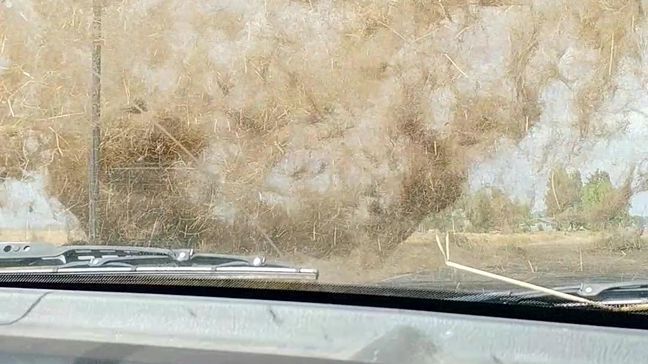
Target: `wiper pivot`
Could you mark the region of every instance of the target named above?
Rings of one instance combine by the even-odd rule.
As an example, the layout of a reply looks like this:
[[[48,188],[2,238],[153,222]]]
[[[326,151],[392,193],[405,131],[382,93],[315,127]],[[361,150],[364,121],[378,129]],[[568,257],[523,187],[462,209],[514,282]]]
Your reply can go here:
[[[582,283],[580,287],[576,292],[579,296],[586,297],[597,297],[609,292],[621,290],[625,291],[640,290],[644,291],[648,290],[648,281],[619,281],[621,282],[601,283]]]

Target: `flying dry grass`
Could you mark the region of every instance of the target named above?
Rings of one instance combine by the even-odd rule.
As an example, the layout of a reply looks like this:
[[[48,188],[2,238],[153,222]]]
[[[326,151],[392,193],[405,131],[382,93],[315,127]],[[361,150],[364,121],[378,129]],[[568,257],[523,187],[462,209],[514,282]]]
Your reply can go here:
[[[444,209],[461,195],[468,165],[490,153],[499,138],[522,139],[540,119],[544,86],[559,79],[571,83],[580,102],[578,117],[581,130],[589,130],[589,116],[611,85],[621,57],[637,55],[634,31],[643,15],[637,1],[529,2],[448,0],[440,1],[260,1],[252,2],[136,1],[106,1],[103,23],[102,188],[102,236],[108,241],[134,241],[165,245],[193,245],[234,251],[269,249],[269,240],[285,251],[300,250],[315,254],[341,253],[362,244],[386,251],[407,237],[426,214]],[[1,163],[7,177],[21,178],[23,171],[47,168],[50,180],[49,190],[84,222],[87,204],[88,95],[90,75],[90,10],[88,1],[59,0],[47,2],[24,1],[0,12],[0,66],[0,95]],[[37,139],[35,152],[23,153],[24,144]]]

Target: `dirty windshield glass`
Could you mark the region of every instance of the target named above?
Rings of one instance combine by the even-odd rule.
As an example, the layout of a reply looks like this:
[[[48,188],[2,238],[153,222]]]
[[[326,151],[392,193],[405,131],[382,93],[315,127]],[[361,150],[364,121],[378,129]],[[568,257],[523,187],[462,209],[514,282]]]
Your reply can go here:
[[[107,0],[0,0],[0,241],[44,242],[56,245],[84,244],[193,249],[197,252],[266,257],[265,261],[319,269],[321,282],[362,284],[420,282],[433,289],[436,282],[482,279],[446,265],[448,248],[452,261],[473,268],[549,286],[595,278],[636,278],[646,274],[640,262],[648,259],[644,229],[648,213],[648,26],[646,1],[624,0],[543,1],[517,0],[364,1],[290,0],[263,1]]]

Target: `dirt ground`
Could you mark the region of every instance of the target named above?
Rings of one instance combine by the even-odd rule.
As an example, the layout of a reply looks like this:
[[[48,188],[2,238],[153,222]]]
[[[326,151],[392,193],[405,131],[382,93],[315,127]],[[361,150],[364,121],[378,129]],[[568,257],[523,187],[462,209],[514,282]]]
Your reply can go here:
[[[648,262],[648,237],[644,236],[635,241],[622,234],[580,231],[576,232],[544,232],[511,234],[493,233],[458,233],[449,235],[451,261],[490,272],[542,285],[553,286],[562,285],[569,280],[586,281],[603,279],[624,280],[648,279],[648,265],[641,262]],[[415,233],[388,254],[378,255],[375,248],[356,249],[346,256],[336,256],[324,258],[316,258],[303,255],[288,255],[278,259],[282,263],[320,269],[320,282],[335,284],[363,284],[388,283],[406,284],[410,287],[425,288],[422,284],[467,285],[476,282],[480,288],[489,279],[447,267],[436,241],[437,233],[443,242],[446,233],[429,231]],[[60,231],[31,232],[29,236],[22,230],[2,230],[0,234],[1,241],[21,241],[38,240],[65,243],[69,237]],[[277,260],[269,255],[269,261]]]
[[[639,244],[630,246],[602,234],[585,232],[545,232],[526,234],[455,234],[450,239],[451,261],[502,275],[540,284],[551,280],[561,282],[560,277],[634,279],[648,277],[648,268],[640,263],[648,260],[648,245]],[[435,232],[416,233],[398,247],[394,252],[383,258],[357,251],[345,257],[339,257],[322,260],[302,257],[295,260],[302,265],[320,269],[320,280],[325,283],[373,283],[416,275],[424,275],[446,281],[465,279],[483,280],[483,278],[446,267],[441,253],[436,243]]]

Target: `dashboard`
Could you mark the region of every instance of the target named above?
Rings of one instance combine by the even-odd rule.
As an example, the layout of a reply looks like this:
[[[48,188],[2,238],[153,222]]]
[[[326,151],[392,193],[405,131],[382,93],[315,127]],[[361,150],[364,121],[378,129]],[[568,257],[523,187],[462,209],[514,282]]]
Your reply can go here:
[[[603,327],[398,309],[268,300],[133,293],[7,288],[0,288],[0,362],[27,363],[292,363],[493,363],[639,363],[648,359],[648,337],[643,330]]]

